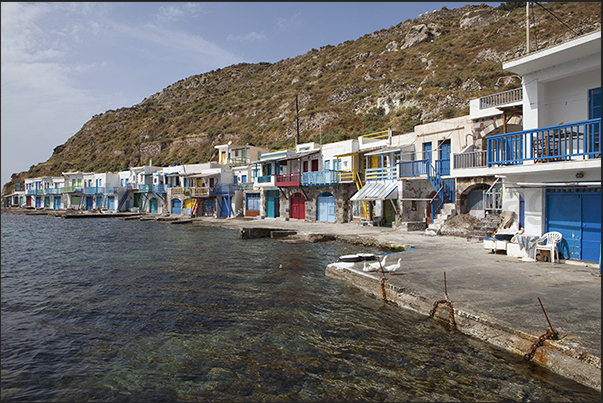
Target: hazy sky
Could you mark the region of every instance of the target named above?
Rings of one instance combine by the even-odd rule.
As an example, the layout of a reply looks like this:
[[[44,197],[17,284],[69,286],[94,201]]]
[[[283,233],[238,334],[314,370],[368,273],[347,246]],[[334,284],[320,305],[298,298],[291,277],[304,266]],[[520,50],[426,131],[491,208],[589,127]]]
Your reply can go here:
[[[303,54],[312,49],[353,40],[445,6],[450,9],[481,2],[281,2],[274,3],[252,2],[207,2],[185,3],[140,2],[118,3],[26,3],[2,2],[1,8],[1,185],[9,181],[11,173],[25,171],[33,165],[48,160],[55,147],[64,143],[96,114],[137,104],[147,97],[184,78],[241,62],[275,62]],[[497,7],[500,2],[486,3]]]

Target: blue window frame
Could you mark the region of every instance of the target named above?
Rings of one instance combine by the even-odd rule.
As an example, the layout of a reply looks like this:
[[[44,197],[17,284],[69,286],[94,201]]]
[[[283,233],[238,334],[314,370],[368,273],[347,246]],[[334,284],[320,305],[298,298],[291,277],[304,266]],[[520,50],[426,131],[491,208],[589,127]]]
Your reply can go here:
[[[601,118],[601,87],[590,89],[588,95],[589,119]]]

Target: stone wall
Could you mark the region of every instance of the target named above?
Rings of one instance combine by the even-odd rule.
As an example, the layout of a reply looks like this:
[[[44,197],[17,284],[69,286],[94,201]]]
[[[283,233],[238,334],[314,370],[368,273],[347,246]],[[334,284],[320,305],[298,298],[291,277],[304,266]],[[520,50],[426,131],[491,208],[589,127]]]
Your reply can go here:
[[[468,200],[467,198],[470,191],[478,185],[487,185],[488,187],[492,185],[496,179],[494,176],[487,176],[483,177],[477,177],[457,178],[456,185],[456,190],[457,198],[456,204],[457,210],[462,214],[468,213]]]
[[[318,215],[318,198],[322,193],[329,192],[335,197],[335,219],[337,223],[345,223],[350,222],[352,213],[350,197],[356,193],[356,189],[354,184],[339,184],[332,186],[304,186],[303,191],[297,187],[293,187],[280,192],[279,207],[280,217],[288,219],[291,215],[290,200],[290,196],[296,193],[300,193],[306,197],[305,206],[305,221],[310,222],[316,222]],[[263,211],[265,211],[265,205],[262,205]]]
[[[399,218],[399,222],[424,222],[426,217],[426,209],[429,208],[429,204],[430,194],[434,192],[434,189],[428,179],[404,179],[399,182],[399,206],[401,213]]]

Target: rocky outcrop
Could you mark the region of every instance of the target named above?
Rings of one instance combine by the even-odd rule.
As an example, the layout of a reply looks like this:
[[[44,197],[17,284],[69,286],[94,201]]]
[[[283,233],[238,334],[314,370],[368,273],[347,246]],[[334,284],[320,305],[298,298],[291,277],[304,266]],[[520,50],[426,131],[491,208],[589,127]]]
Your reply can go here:
[[[491,10],[487,9],[482,9],[478,10],[473,10],[468,12],[461,18],[459,26],[461,30],[470,29],[476,29],[481,28],[490,24],[498,19],[496,13]]]
[[[412,26],[410,30],[405,37],[404,42],[400,49],[403,50],[424,42],[431,42],[440,37],[441,33],[441,25],[433,23],[429,23],[427,24],[421,24]]]

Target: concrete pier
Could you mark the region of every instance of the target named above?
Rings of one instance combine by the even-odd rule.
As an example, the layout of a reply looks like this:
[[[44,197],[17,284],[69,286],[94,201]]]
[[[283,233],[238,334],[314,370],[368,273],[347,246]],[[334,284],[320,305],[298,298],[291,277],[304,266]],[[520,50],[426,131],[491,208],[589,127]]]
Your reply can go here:
[[[532,351],[532,347],[549,329],[549,324],[539,303],[540,299],[552,326],[558,333],[558,340],[545,339],[535,350],[531,361],[549,370],[601,392],[601,281],[598,264],[568,260],[560,263],[542,262],[526,262],[514,257],[485,250],[482,243],[468,242],[465,238],[450,236],[427,236],[422,233],[381,227],[359,226],[352,223],[343,224],[277,220],[265,221],[195,219],[195,224],[238,229],[253,227],[258,235],[264,228],[266,236],[274,230],[290,230],[298,233],[274,242],[285,242],[290,238],[305,239],[309,242],[335,240],[357,244],[359,252],[363,252],[362,246],[380,247],[385,249],[402,248],[408,251],[399,254],[402,258],[402,270],[396,275],[362,271],[362,263],[331,263],[325,269],[325,276],[352,284],[362,292],[396,305],[429,316],[436,302],[445,300],[445,290],[453,310],[456,330],[523,357]],[[450,320],[449,307],[440,303],[432,318],[446,322]],[[397,259],[390,259],[389,264],[394,264]]]

